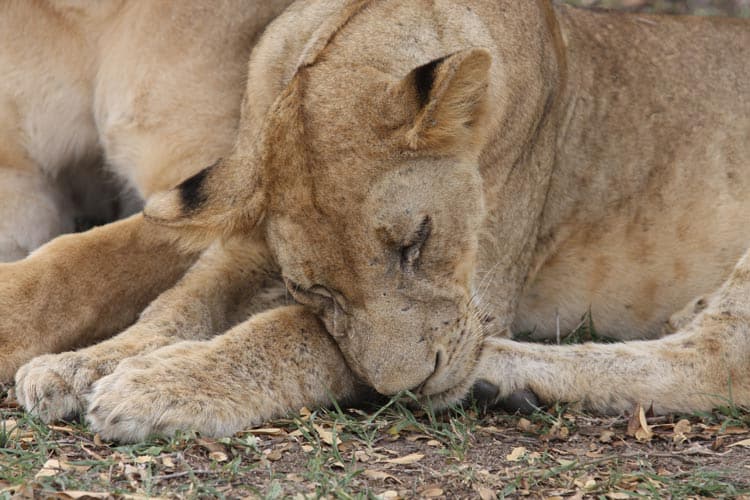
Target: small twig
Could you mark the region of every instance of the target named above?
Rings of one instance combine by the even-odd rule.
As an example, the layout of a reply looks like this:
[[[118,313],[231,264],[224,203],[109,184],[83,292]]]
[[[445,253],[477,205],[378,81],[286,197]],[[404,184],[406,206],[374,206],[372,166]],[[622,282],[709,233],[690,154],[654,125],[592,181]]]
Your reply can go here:
[[[87,448],[82,444],[81,444],[80,448],[87,454],[97,460],[101,461],[105,461],[105,458],[103,457],[99,454]]]
[[[555,311],[556,325],[556,342],[559,346],[561,343],[560,318],[559,311],[556,307]]]
[[[169,479],[186,476],[193,474],[195,475],[202,474],[211,474],[216,473],[216,471],[206,470],[189,470],[191,471],[186,471],[157,476],[155,476],[151,479],[156,480],[162,480]]]

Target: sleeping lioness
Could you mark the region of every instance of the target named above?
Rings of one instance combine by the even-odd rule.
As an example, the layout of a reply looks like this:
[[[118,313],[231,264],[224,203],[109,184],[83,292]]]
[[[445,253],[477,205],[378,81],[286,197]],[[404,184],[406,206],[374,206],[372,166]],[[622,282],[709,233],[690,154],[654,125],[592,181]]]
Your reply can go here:
[[[209,435],[227,434],[299,407],[361,397],[369,386],[386,395],[408,390],[441,406],[460,400],[476,382],[493,402],[517,390],[532,390],[542,401],[571,400],[598,411],[620,411],[639,401],[663,412],[706,409],[728,402],[750,404],[750,267],[746,257],[750,228],[744,221],[750,210],[750,24],[741,21],[595,13],[536,0],[302,0],[273,22],[252,52],[235,146],[224,158],[170,190],[150,196],[143,214],[82,234],[58,238],[20,262],[0,267],[0,327],[3,376],[35,354],[66,348],[114,334],[151,295],[166,289],[124,333],[82,350],[35,358],[16,373],[16,392],[23,406],[48,421],[81,413],[103,437],[130,441],[187,427]],[[584,311],[591,310],[600,332],[629,342],[603,345],[554,346],[513,342],[508,334],[523,330],[543,339],[573,328]],[[174,286],[170,285],[201,251],[199,258]]]

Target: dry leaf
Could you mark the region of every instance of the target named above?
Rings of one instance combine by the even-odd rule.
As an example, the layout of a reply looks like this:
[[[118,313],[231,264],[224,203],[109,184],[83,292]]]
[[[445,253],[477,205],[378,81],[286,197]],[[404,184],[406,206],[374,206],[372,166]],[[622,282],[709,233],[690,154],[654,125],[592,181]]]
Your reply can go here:
[[[688,439],[686,435],[690,433],[692,429],[692,427],[689,421],[685,419],[680,419],[675,425],[673,430],[674,434],[673,433],[672,439],[674,443],[682,443]]]
[[[207,449],[209,452],[208,456],[209,458],[218,462],[223,462],[228,460],[228,455],[226,446],[220,443],[213,439],[205,438],[198,438],[195,442],[199,445]]]
[[[519,430],[523,432],[530,432],[532,429],[532,424],[528,419],[524,418],[520,418],[517,424],[518,431]]]
[[[624,500],[632,498],[630,497],[632,496],[627,493],[621,492],[611,492],[606,494],[606,497],[611,500]]]
[[[163,466],[167,467],[168,468],[174,468],[175,464],[171,457],[167,456],[162,456],[161,459]]]
[[[749,431],[744,427],[728,426],[724,428],[720,425],[708,425],[700,423],[695,425],[706,433],[713,434],[729,435],[732,434],[745,434]]]
[[[600,434],[599,440],[600,442],[605,443],[609,443],[613,440],[614,433],[613,431],[605,430]]]
[[[728,445],[728,447],[740,446],[748,448],[750,448],[750,439],[745,439]]]
[[[384,499],[395,499],[393,500],[400,498],[397,491],[392,490],[388,490],[379,495],[379,496]]]
[[[653,418],[656,416],[655,413],[653,403],[653,401],[652,401],[649,407],[644,413],[647,418]]]
[[[333,432],[325,429],[315,423],[313,426],[321,440],[326,444],[333,447],[338,447],[341,442],[338,435],[334,437]]]
[[[131,494],[126,494],[121,497],[125,500],[169,500],[168,497],[153,496],[141,494],[137,494],[129,493]]]
[[[213,451],[209,453],[208,457],[212,460],[213,460],[217,462],[224,462],[228,460],[228,457],[226,453],[222,451]]]
[[[558,440],[562,441],[566,440],[569,436],[569,429],[565,426],[561,424],[563,422],[557,421],[554,425],[550,427],[548,431],[539,438],[545,440]]]
[[[520,446],[522,447],[515,447],[510,454],[506,455],[506,460],[513,462],[519,461],[526,455],[527,451],[526,447]]]
[[[646,442],[651,440],[653,436],[653,432],[647,422],[644,410],[640,403],[637,403],[628,422],[627,434],[636,438],[637,441],[642,442]]]
[[[58,460],[54,459],[48,459],[37,473],[34,478],[47,477],[54,476],[63,471]]]
[[[69,434],[74,435],[76,434],[76,431],[70,427],[66,426],[65,426],[48,425],[48,428],[52,430]]]
[[[477,491],[481,500],[495,500],[497,499],[497,495],[495,493],[492,489],[485,487],[481,486],[477,488]]]
[[[366,469],[363,474],[369,479],[374,480],[380,480],[384,481],[389,480],[400,484],[403,482],[394,476],[383,471],[368,469]]]
[[[488,434],[498,434],[503,432],[500,429],[495,426],[477,426],[477,430]]]
[[[595,489],[597,485],[596,480],[590,477],[586,477],[586,478],[574,481],[574,484],[579,488],[586,490],[591,490]]]
[[[429,498],[434,498],[442,496],[444,493],[443,489],[437,487],[433,487],[433,488],[426,489],[421,491],[420,494],[422,497]]]
[[[279,428],[260,428],[256,429],[251,429],[246,432],[255,435],[280,435],[284,433],[283,429]]]
[[[49,459],[44,464],[40,470],[35,476],[35,478],[54,476],[64,471],[84,472],[90,469],[92,466],[82,465],[77,465],[55,459]]]
[[[384,460],[384,462],[392,464],[401,465],[407,465],[415,463],[424,458],[424,455],[419,453],[413,453],[405,456],[392,459]]]
[[[110,497],[112,495],[109,493],[86,491],[83,491],[67,490],[68,491],[63,491],[57,494],[60,498],[81,499],[105,499]]]
[[[681,419],[675,424],[674,428],[674,432],[684,434],[690,433],[692,431],[692,427],[688,419]]]
[[[124,470],[123,472],[125,476],[132,477],[140,477],[141,473],[141,471],[136,467],[132,465],[128,464],[124,464]]]

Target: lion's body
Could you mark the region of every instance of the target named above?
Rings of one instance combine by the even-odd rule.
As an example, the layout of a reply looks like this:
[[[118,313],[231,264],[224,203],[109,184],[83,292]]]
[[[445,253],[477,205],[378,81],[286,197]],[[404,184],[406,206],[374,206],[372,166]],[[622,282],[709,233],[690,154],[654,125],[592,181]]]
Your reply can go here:
[[[210,5],[200,1],[145,1],[5,0],[0,15],[0,66],[4,72],[0,91],[0,262],[18,260],[49,239],[74,229],[76,215],[112,219],[141,209],[143,200],[154,193],[169,188],[229,152],[234,142],[249,54],[264,26],[292,1],[221,0]]]
[[[116,333],[144,301],[170,285],[194,259],[193,250],[222,235],[175,286],[161,295],[132,327],[113,339],[77,352],[40,357],[23,367],[16,376],[20,401],[49,420],[83,411],[102,435],[127,440],[186,427],[220,435],[305,404],[324,404],[330,396],[356,399],[364,383],[390,395],[406,388],[444,404],[462,398],[474,381],[484,379],[498,388],[498,397],[527,387],[545,399],[575,400],[602,411],[620,410],[639,400],[665,411],[708,408],[731,394],[739,404],[750,404],[750,280],[745,259],[750,233],[744,222],[750,208],[750,23],[739,21],[593,13],[537,1],[302,0],[273,23],[252,54],[236,144],[227,157],[168,192],[151,196],[143,216],[52,242],[26,260],[0,268],[6,288],[0,291],[0,307],[13,313],[0,321],[0,360],[13,369],[30,356]],[[21,342],[13,328],[61,288],[33,285],[34,276],[56,269],[49,282],[65,282],[90,313],[69,316],[61,333],[38,321]],[[517,343],[506,338],[511,329],[549,338],[575,326],[589,309],[601,334],[626,340],[658,338],[665,330],[677,332],[652,342],[556,347]],[[281,278],[301,307],[282,307],[243,319],[248,305],[279,305]],[[104,286],[84,263],[88,255],[100,260],[117,287]],[[106,307],[108,297],[136,296],[122,312]],[[109,263],[103,247],[127,255],[132,245],[135,257]],[[74,264],[53,266],[64,248],[74,248]],[[94,336],[87,331],[97,314],[107,318]],[[148,185],[160,190],[178,181],[170,176]],[[149,270],[133,277],[153,247]],[[46,309],[51,316],[65,313],[57,302]],[[194,124],[171,123],[180,132]]]
[[[712,292],[722,283],[749,246],[750,230],[741,223],[750,208],[750,66],[747,61],[750,44],[750,29],[746,21],[601,14],[576,11],[560,18],[565,33],[568,70],[567,94],[558,133],[556,163],[539,229],[544,243],[533,258],[539,267],[522,298],[515,328],[554,337],[557,310],[563,330],[570,331],[589,307],[607,335],[625,340],[658,336],[667,318],[698,295]]]

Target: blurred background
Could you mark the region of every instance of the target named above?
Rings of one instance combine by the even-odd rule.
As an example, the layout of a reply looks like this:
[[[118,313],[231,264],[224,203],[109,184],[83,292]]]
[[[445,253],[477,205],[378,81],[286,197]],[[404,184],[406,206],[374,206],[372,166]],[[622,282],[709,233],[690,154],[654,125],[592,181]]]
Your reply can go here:
[[[636,12],[654,12],[684,14],[719,15],[750,17],[750,0],[562,0],[566,3],[589,7],[614,8]]]

